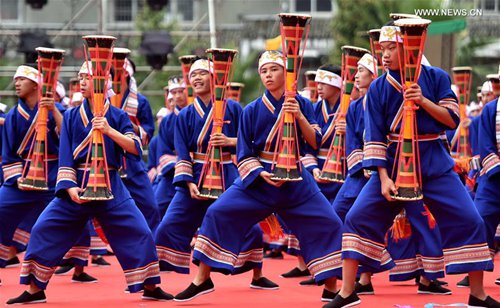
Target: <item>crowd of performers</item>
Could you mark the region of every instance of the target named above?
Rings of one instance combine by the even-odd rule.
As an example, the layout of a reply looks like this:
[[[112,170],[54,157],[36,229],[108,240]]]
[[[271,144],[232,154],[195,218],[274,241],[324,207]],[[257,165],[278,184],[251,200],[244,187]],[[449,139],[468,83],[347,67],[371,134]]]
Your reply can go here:
[[[479,102],[468,104],[466,116],[460,111],[464,88],[454,87],[448,73],[427,63],[421,64],[418,82],[407,85],[401,77],[403,46],[399,29],[392,21],[379,30],[380,55],[363,51],[347,76],[344,65],[324,64],[315,71],[315,86],[302,96],[288,89],[285,71],[289,64],[279,51],[266,51],[260,56],[257,69],[265,92],[243,108],[238,101],[226,98],[221,118],[214,114],[214,59],[193,59],[184,75],[169,78],[166,90],[166,106],[157,114],[158,134],[154,137],[155,123],[148,100],[137,90],[133,62],[127,59],[110,73],[122,71],[125,84],[116,100],[111,100],[117,89],[104,89],[107,99],[100,114],[95,101],[92,62],[83,63],[68,99],[61,84],[53,97],[39,95],[43,85],[39,70],[29,65],[19,66],[14,76],[18,104],[7,113],[1,104],[2,185],[0,191],[0,267],[21,265],[20,281],[28,287],[20,296],[8,300],[7,305],[46,302],[45,290],[53,274],[63,274],[73,269],[72,282],[97,282],[84,271],[91,254],[93,265],[110,266],[102,256],[107,253],[106,239],[124,271],[127,293],[143,292],[142,299],[188,301],[214,290],[211,271],[234,275],[252,270],[251,288],[273,290],[280,286],[263,275],[264,248],[271,247],[268,257],[280,257],[280,249],[297,256],[297,266],[282,277],[310,277],[300,284],[323,285],[320,301],[329,302],[323,307],[349,307],[361,303],[359,295],[375,294],[370,275],[388,270],[392,281],[416,279],[419,294],[452,294],[441,280],[446,274],[465,274],[460,286],[470,287],[469,305],[476,307],[500,307],[500,303],[484,292],[483,271],[492,271],[496,232],[500,219],[500,114],[498,74],[482,85]],[[416,142],[420,168],[418,176],[423,198],[409,201],[395,198],[399,192],[394,174],[402,133],[403,100],[416,104]],[[274,159],[285,113],[292,115],[300,159],[297,181],[276,180]],[[48,110],[44,147],[47,187],[43,191],[26,187],[27,170],[35,166],[32,145],[36,143],[37,121],[42,109]],[[107,183],[113,196],[95,200],[82,197],[88,182],[89,158],[106,162]],[[160,289],[160,270],[189,275],[191,261],[198,266],[191,285],[175,296]],[[224,192],[215,198],[207,197],[201,186],[214,149],[218,149],[219,182]],[[327,176],[339,136],[344,138],[345,178],[334,182]],[[461,144],[453,141],[459,129],[468,130],[467,141],[471,150],[466,163],[452,155]],[[94,157],[91,138],[96,131],[101,132],[104,158]],[[141,158],[144,146],[149,148],[147,166]],[[25,250],[23,262],[15,255]]]

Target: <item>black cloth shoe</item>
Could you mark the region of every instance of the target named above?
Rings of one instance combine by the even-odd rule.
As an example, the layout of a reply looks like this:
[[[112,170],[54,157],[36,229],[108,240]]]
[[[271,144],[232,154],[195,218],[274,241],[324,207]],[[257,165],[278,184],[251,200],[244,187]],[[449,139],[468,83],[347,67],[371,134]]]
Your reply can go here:
[[[111,265],[110,263],[106,261],[103,257],[99,257],[95,259],[93,259],[91,260],[91,264],[94,266],[106,267]]]
[[[443,295],[450,295],[452,294],[451,290],[445,288],[439,285],[434,281],[431,281],[429,285],[430,286],[426,286],[421,283],[419,283],[418,288],[418,294],[424,294]]]
[[[128,287],[128,286],[124,289],[124,293],[130,294],[131,293]],[[140,290],[136,293],[140,293],[144,292],[144,290]]]
[[[283,259],[284,257],[281,251],[277,250],[272,250],[271,252],[264,254],[263,258],[278,259]]]
[[[457,283],[457,287],[466,288],[468,288],[470,285],[469,281],[469,277],[467,276],[464,277],[464,278]]]
[[[448,286],[448,283],[445,281],[439,280],[437,279],[432,281],[436,282],[435,283],[441,286]]]
[[[258,289],[271,290],[275,290],[279,289],[279,285],[278,285],[267,278],[266,277],[262,277],[256,280],[254,279],[253,278],[249,288]]]
[[[497,285],[500,285],[500,278],[497,278],[495,281],[496,286]]]
[[[29,292],[25,291],[19,296],[15,298],[9,299],[6,303],[7,305],[20,304],[44,303],[46,302],[46,298],[45,294],[43,290],[42,290],[31,295]]]
[[[187,289],[186,289],[178,294],[174,297],[174,301],[188,301],[193,299],[198,296],[209,293],[214,291],[214,285],[211,279],[210,278],[198,286],[193,283],[190,284]]]
[[[305,286],[317,286],[319,285],[315,280],[314,278],[309,278],[311,279],[304,280],[299,282],[300,285]]]
[[[74,265],[63,265],[65,266],[61,266],[53,273],[56,275],[63,275],[67,273],[73,269],[74,267]]]
[[[168,293],[163,291],[160,287],[156,287],[154,290],[150,290],[144,289],[144,293],[143,293],[142,298],[143,300],[147,300],[166,301],[173,300],[174,296]]]
[[[306,268],[305,270],[301,270],[297,267],[296,267],[291,270],[290,271],[280,275],[283,278],[290,278],[301,277],[305,277],[310,276],[310,273],[308,269]]]
[[[500,307],[500,303],[494,299],[489,296],[484,300],[481,300],[477,298],[470,294],[468,302],[469,307],[481,307],[494,308],[498,308]]]
[[[344,298],[339,294],[337,294],[335,298],[329,303],[323,306],[323,308],[345,308],[355,306],[361,303],[361,301],[355,292],[354,292],[346,298]]]
[[[366,285],[362,285],[361,283],[357,282],[355,284],[355,292],[359,295],[372,295],[374,294],[374,290],[373,286],[371,282],[370,283]]]
[[[443,286],[448,286],[448,283],[446,281],[442,281],[437,279],[435,280],[434,280],[438,285]],[[417,286],[420,282],[420,276],[417,276],[415,279],[415,283]]]
[[[323,291],[321,299],[322,302],[330,302],[336,297],[339,292],[340,291],[334,292],[332,292],[326,289],[323,289]]]
[[[98,280],[84,272],[79,275],[73,274],[72,279],[71,281],[77,283],[96,283]]]
[[[20,261],[18,257],[16,256],[12,257],[14,258],[8,259],[6,262],[6,266],[4,267],[9,268],[16,267],[20,265]]]

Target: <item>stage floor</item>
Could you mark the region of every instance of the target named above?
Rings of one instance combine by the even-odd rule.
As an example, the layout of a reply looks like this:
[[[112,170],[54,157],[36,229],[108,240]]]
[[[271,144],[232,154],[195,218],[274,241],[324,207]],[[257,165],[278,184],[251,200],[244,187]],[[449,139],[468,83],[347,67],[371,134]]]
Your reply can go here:
[[[123,274],[115,257],[109,256],[105,258],[113,265],[109,267],[89,267],[87,272],[100,280],[96,283],[90,284],[71,283],[71,274],[53,277],[46,292],[47,298],[47,304],[37,304],[41,307],[118,307],[122,308],[131,307],[189,306],[196,307],[247,307],[251,308],[278,307],[320,307],[324,304],[320,300],[322,287],[303,287],[298,284],[304,278],[285,279],[278,276],[296,266],[296,258],[286,255],[283,260],[264,260],[264,272],[267,277],[280,285],[280,290],[268,291],[250,289],[251,272],[236,276],[226,276],[219,274],[213,274],[213,279],[216,291],[197,298],[191,301],[182,303],[145,301],[141,300],[141,294],[127,294],[123,292],[126,286]],[[467,303],[468,288],[456,288],[456,282],[463,278],[463,275],[455,276],[448,276],[444,279],[448,282],[453,295],[444,296],[432,295],[417,295],[417,288],[412,281],[397,283],[388,282],[388,273],[376,274],[373,280],[376,295],[367,295],[361,296],[362,303],[358,307],[380,308],[385,307],[423,307],[427,303],[451,304],[456,303]],[[9,298],[17,296],[23,291],[25,286],[19,285],[19,267],[0,270],[0,277],[2,281],[0,288],[0,305],[4,304]],[[162,282],[161,286],[165,291],[175,294],[186,288],[192,279],[193,274],[189,275],[183,275],[172,273],[161,273]],[[498,268],[492,273],[485,273],[485,284],[487,292],[496,299],[500,301],[500,286],[494,285],[494,280],[500,277],[500,272]],[[500,264],[500,256],[497,255],[496,264]]]

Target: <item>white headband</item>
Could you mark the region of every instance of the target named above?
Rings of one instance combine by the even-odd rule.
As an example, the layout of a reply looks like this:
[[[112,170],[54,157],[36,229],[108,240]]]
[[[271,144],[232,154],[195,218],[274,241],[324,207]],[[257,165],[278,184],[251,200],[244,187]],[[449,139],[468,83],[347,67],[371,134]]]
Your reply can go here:
[[[485,81],[482,86],[481,91],[481,93],[488,93],[493,92],[493,89],[491,81]]]
[[[21,77],[26,78],[38,84],[39,84],[39,75],[38,70],[32,67],[24,65],[20,65],[17,69],[15,74],[13,78],[14,80],[17,78]]]
[[[396,26],[385,26],[383,27],[382,27],[380,32],[379,43],[384,42],[396,42],[401,43],[403,42],[400,30],[400,28]]]
[[[6,104],[0,103],[0,112],[4,112],[4,114],[7,108],[7,105]]]
[[[132,65],[128,59],[129,58],[125,58],[125,59],[123,67],[126,71],[131,78],[134,74],[134,70]]]
[[[467,114],[470,114],[471,112],[478,111],[482,108],[482,103],[471,102],[469,106],[466,106],[466,110]]]
[[[367,53],[362,56],[362,58],[356,63],[359,65],[361,65],[367,69],[373,74],[375,74],[375,68],[377,65],[376,59],[374,59],[372,55]]]
[[[165,117],[168,113],[168,109],[164,107],[160,108],[160,109],[156,115],[156,117]]]
[[[62,83],[58,81],[57,80],[56,92],[59,96],[60,98],[64,98],[66,96],[66,92],[64,87]]]
[[[91,61],[87,61],[83,63],[78,74],[79,75],[83,74],[92,75],[92,63]],[[116,95],[117,94],[113,91],[112,86],[111,76],[110,76],[107,83],[106,98],[109,98]]]
[[[278,51],[270,50],[272,51],[265,51],[261,56],[259,59],[258,68],[259,73],[261,69],[265,64],[271,63],[274,63],[283,67],[285,67],[285,66],[282,54]]]
[[[74,92],[72,96],[72,100],[71,98],[72,103],[76,101],[79,102],[83,101],[83,94],[80,92]]]
[[[167,96],[167,101],[173,99],[173,95],[170,91]]]
[[[316,72],[315,82],[327,84],[338,88],[340,89],[342,84],[342,78],[338,75],[332,72],[324,70],[318,69]]]
[[[460,95],[460,91],[459,87],[455,84],[451,84],[451,89],[454,93],[456,97],[459,97]]]
[[[193,72],[197,70],[204,70],[208,72],[213,73],[213,67],[210,67],[209,62],[207,59],[198,59],[191,65],[190,70],[188,75],[190,80]]]
[[[92,63],[89,61],[87,61],[83,63],[78,73],[78,75],[79,75],[83,74],[92,75]]]
[[[181,88],[181,89],[185,89],[186,87],[186,86],[182,79],[174,78],[168,81],[168,91],[170,91]]]

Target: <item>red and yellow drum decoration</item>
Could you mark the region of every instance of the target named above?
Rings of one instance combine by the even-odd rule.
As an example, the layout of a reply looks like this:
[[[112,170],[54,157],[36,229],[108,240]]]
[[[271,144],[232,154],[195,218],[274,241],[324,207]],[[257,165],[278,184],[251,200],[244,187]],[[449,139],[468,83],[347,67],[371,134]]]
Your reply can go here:
[[[413,101],[405,100],[403,103],[402,121],[399,135],[395,163],[394,161],[393,176],[395,172],[396,179],[395,184],[398,191],[397,195],[392,196],[394,199],[403,201],[418,200],[423,199],[422,188],[422,182],[420,168],[420,164],[416,115],[417,106]],[[421,64],[426,38],[427,28],[431,21],[424,19],[419,19],[403,18],[395,21],[395,25],[400,27],[403,44],[403,55],[398,54],[400,65],[400,71],[404,84],[404,90],[418,81],[421,70]]]
[[[107,91],[110,86],[110,72],[112,60],[115,37],[102,35],[90,35],[82,37],[86,44],[85,46],[86,64],[91,67],[87,67],[91,81],[91,97],[94,109],[93,112],[94,117],[100,117],[105,115],[105,104]],[[106,151],[103,133],[97,130],[92,130],[91,139],[89,143],[89,148],[84,170],[84,175],[82,183],[82,187],[83,191],[80,196],[80,199],[87,200],[108,200],[113,199],[106,156]]]
[[[346,176],[347,168],[345,148],[346,116],[351,99],[351,94],[354,88],[355,75],[357,71],[358,62],[363,55],[370,52],[366,49],[352,46],[342,46],[342,81],[341,100],[339,109],[334,120],[334,127],[335,131],[320,177],[322,179],[333,182],[343,183]]]
[[[198,58],[197,56],[193,55],[186,55],[178,58],[181,63],[181,67],[183,79],[186,85],[185,89],[187,97],[187,101],[189,105],[193,103],[195,97],[192,86],[190,83],[189,78],[189,73],[191,66]]]
[[[301,54],[301,44],[302,40],[307,41],[307,37],[310,27],[311,15],[279,13],[280,23],[280,32],[282,40],[282,47],[285,66],[285,100],[296,97],[297,91],[297,80],[302,62],[304,47]],[[272,180],[291,181],[299,181],[303,179],[300,174],[301,166],[297,135],[296,122],[293,114],[285,111],[281,116],[277,136],[271,169],[274,175]]]
[[[48,190],[48,155],[47,150],[48,116],[49,110],[45,107],[39,107],[36,117],[34,130],[30,130],[34,136],[26,160],[21,178],[19,179],[18,186],[25,190],[39,190],[44,191]],[[42,86],[38,88],[38,98],[40,103],[42,98],[53,98],[56,88],[60,68],[62,64],[65,51],[61,49],[39,47],[35,49],[38,53],[38,60],[39,82]]]
[[[243,83],[235,82],[229,82],[228,85],[227,94],[227,98],[238,102],[241,102],[241,97],[242,89],[244,88],[244,84]]]
[[[77,92],[80,92],[80,86],[79,79],[77,78],[71,78],[69,82],[69,97],[70,101],[69,102],[69,106],[73,106],[73,94]]]
[[[472,154],[469,142],[469,127],[471,120],[467,117],[466,109],[470,102],[472,79],[472,67],[455,67],[452,68],[454,84],[459,88],[459,113],[461,121],[454,137],[451,142],[452,155],[456,163],[460,168],[463,173],[467,174],[469,170],[469,164]]]
[[[374,74],[374,78],[376,78],[384,73],[384,69],[382,59],[382,53],[379,41],[380,35],[380,29],[373,29],[368,31],[368,34],[370,38],[370,41],[371,53],[373,57],[378,62],[374,63],[373,62],[374,68],[374,72],[376,72],[376,74]]]
[[[306,87],[310,92],[310,101],[314,103],[318,100],[317,84],[315,80],[316,75],[316,71],[307,71],[304,73],[306,80]]]
[[[492,87],[495,97],[500,97],[500,81],[499,74],[489,74],[485,77],[492,83]]]
[[[232,65],[237,52],[236,50],[228,49],[218,49],[214,48],[206,51],[209,57],[210,72],[213,70],[210,83],[211,89],[211,101],[213,102],[212,111],[212,134],[217,133],[222,133],[224,121],[224,116],[227,104],[226,98],[228,82],[232,76]],[[214,146],[209,143],[203,167],[198,185],[201,197],[216,199],[225,191],[224,174],[223,165],[224,167],[223,157],[230,153],[223,153],[223,147],[219,146]]]
[[[113,77],[112,84],[112,88],[115,93],[110,99],[111,104],[116,107],[121,109],[124,91],[127,87],[125,65],[125,60],[130,53],[130,50],[126,48],[121,48],[115,47],[114,49],[113,47],[112,64],[115,72]]]

